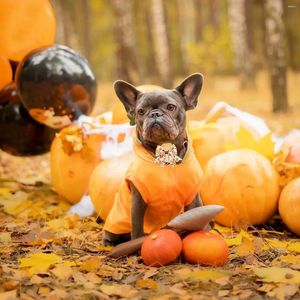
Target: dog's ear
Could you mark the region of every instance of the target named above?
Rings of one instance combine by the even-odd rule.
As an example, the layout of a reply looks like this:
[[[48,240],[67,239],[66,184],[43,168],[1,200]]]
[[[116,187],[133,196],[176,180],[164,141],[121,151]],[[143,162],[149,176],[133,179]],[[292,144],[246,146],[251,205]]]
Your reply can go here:
[[[199,73],[196,73],[189,76],[183,80],[179,86],[175,88],[182,96],[185,101],[186,105],[186,110],[190,110],[195,108],[197,106],[198,98],[199,95],[202,87],[203,81],[203,75]]]
[[[123,104],[127,112],[127,115],[130,120],[130,124],[133,125],[135,124],[135,108],[138,95],[142,92],[138,90],[132,85],[124,81],[120,80],[119,80],[114,83],[114,88],[117,95]]]

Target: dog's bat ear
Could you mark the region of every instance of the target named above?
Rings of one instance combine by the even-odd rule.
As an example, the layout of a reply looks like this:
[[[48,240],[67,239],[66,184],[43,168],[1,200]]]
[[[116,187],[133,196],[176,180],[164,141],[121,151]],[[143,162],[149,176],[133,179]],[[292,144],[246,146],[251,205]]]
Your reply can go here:
[[[141,92],[138,90],[132,85],[124,81],[120,80],[119,80],[114,83],[114,88],[117,95],[123,104],[127,112],[128,117],[130,120],[130,124],[133,125],[135,124],[135,120],[134,122],[135,117],[134,113],[137,99],[138,96]]]
[[[203,75],[199,73],[196,73],[189,76],[183,80],[179,86],[175,88],[181,95],[185,101],[186,105],[186,110],[190,110],[193,109],[197,106],[198,98],[199,95],[202,87],[203,81]]]

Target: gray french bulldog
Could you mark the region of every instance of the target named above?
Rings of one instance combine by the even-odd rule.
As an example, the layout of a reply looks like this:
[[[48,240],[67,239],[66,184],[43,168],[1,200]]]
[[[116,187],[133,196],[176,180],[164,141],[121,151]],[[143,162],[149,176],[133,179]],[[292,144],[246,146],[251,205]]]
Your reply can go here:
[[[203,76],[199,73],[195,73],[183,80],[181,84],[174,89],[164,89],[147,92],[140,91],[132,85],[124,81],[119,80],[115,82],[114,87],[116,94],[123,104],[132,125],[136,124],[136,134],[142,146],[149,152],[154,153],[158,145],[166,143],[170,143],[176,146],[177,150],[177,154],[182,160],[177,164],[184,163],[184,158],[187,152],[186,115],[186,111],[196,108],[203,81]],[[131,214],[131,232],[124,233],[120,234],[111,232],[104,227],[103,240],[104,244],[109,245],[114,245],[130,239],[135,239],[144,235],[144,218],[149,205],[148,201],[144,201],[142,194],[133,182],[129,182],[129,187],[131,194],[130,200]],[[182,207],[185,211],[202,205],[202,201],[198,192],[196,192],[190,202]],[[151,187],[151,181],[147,184]]]

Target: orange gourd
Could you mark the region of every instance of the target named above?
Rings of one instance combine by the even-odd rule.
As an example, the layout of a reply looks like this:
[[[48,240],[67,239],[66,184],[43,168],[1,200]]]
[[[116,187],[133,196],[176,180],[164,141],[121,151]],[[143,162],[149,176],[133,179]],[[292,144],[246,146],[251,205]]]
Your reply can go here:
[[[221,266],[227,261],[229,253],[229,249],[224,238],[219,235],[206,231],[198,231],[188,235],[184,238],[182,242],[183,246],[182,250],[184,259],[188,262],[192,264],[198,264],[210,266]]]
[[[281,217],[283,221],[291,231],[300,236],[300,176],[287,184],[283,189],[280,196],[279,203],[279,212]]]
[[[213,157],[218,154],[226,151],[228,146],[234,146],[238,145],[238,142],[236,134],[242,126],[247,130],[255,137],[259,137],[259,135],[254,129],[247,126],[239,119],[235,117],[224,117],[226,118],[221,118],[216,121],[212,123],[208,123],[196,121],[192,121],[189,123],[188,130],[191,138],[193,142],[193,146],[197,160],[198,160],[201,166],[203,166]]]
[[[182,249],[182,242],[180,236],[176,232],[169,229],[163,229],[155,232],[149,235],[144,241],[142,245],[141,251],[141,255],[145,264],[150,266],[154,266],[156,267],[170,264],[176,260],[180,254]]]
[[[200,191],[204,205],[213,204],[223,205],[226,209],[216,217],[216,221],[221,224],[227,226],[243,226],[251,224],[255,225],[264,223],[270,219],[276,211],[280,189],[279,186],[279,177],[269,160],[257,152],[246,149],[240,149],[222,153],[214,157],[209,161],[204,169],[204,178],[200,187]]]
[[[89,194],[94,205],[96,211],[98,215],[102,220],[106,219],[113,205],[114,200],[116,192],[118,191],[124,178],[127,169],[132,159],[132,155],[133,154],[129,153],[125,155],[117,158],[108,159],[101,162],[94,170],[90,178],[89,185]]]

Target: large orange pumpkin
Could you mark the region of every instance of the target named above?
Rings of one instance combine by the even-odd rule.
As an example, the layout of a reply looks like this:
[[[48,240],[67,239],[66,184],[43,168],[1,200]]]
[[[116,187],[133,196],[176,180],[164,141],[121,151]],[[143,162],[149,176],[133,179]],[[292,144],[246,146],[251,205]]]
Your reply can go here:
[[[141,255],[145,264],[150,266],[154,266],[158,267],[163,265],[167,265],[175,261],[180,254],[182,249],[182,242],[180,237],[175,231],[168,229],[163,229],[152,233],[145,239],[142,245],[141,251]]]
[[[229,253],[229,249],[224,238],[219,235],[206,231],[198,231],[190,234],[185,237],[182,242],[183,244],[183,255],[186,261],[192,264],[199,264],[211,266],[219,266],[223,265],[226,261],[228,257]]]
[[[300,176],[287,184],[283,189],[280,196],[279,203],[279,212],[282,219],[289,229],[296,234],[300,236]]]
[[[261,224],[269,220],[276,211],[280,188],[279,187],[279,177],[269,160],[257,152],[246,149],[240,149],[222,153],[214,157],[209,161],[204,169],[204,178],[200,187],[200,191],[204,205],[213,204],[219,204],[225,207],[224,211],[216,217],[216,221],[221,224],[227,226],[240,226]]]
[[[119,188],[124,178],[127,169],[132,159],[132,155],[133,154],[129,153],[125,155],[118,158],[114,158],[105,160],[100,163],[94,170],[90,178],[89,187],[89,194],[91,198],[97,213],[101,217],[102,221],[106,219],[112,207],[114,200],[115,195]]]
[[[224,118],[219,118],[216,122],[210,123],[196,121],[192,121],[189,123],[188,130],[192,140],[193,140],[193,147],[197,158],[201,166],[203,166],[214,156],[227,150],[226,148],[230,146],[234,146],[238,145],[238,142],[236,134],[242,126],[252,134],[255,138],[259,138],[259,134],[252,128],[246,127],[244,123],[239,119],[235,117],[228,117]]]

